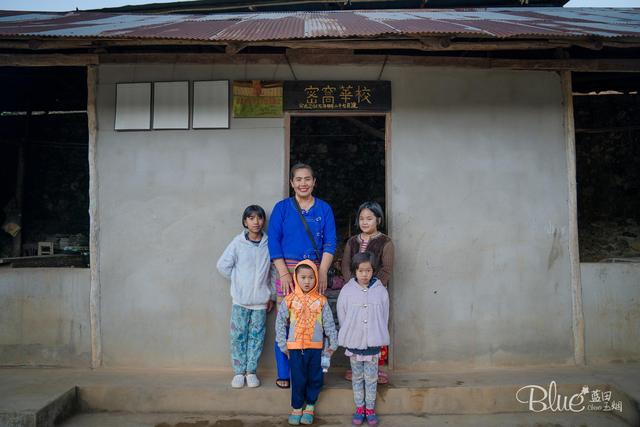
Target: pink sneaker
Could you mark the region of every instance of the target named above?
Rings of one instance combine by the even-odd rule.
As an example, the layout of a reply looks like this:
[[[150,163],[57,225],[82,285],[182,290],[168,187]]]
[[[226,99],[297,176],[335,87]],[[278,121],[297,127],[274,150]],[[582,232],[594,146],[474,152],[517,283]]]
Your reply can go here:
[[[375,413],[375,410],[371,409],[366,409],[365,413],[368,425],[377,425],[378,423],[378,419]]]
[[[352,417],[352,425],[358,425],[356,426],[362,425],[365,418],[365,407],[358,407]]]

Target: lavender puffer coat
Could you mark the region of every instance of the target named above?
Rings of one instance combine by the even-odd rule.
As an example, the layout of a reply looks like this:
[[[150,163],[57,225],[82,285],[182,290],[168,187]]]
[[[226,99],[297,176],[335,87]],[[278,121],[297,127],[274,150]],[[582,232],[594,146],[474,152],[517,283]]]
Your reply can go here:
[[[376,279],[367,289],[357,283],[356,279],[352,278],[342,289],[339,295],[337,303],[337,311],[340,327],[338,337],[338,344],[346,348],[355,349],[365,349],[369,347],[375,347],[389,345],[390,341],[388,326],[389,312],[389,298],[387,290],[380,280]]]

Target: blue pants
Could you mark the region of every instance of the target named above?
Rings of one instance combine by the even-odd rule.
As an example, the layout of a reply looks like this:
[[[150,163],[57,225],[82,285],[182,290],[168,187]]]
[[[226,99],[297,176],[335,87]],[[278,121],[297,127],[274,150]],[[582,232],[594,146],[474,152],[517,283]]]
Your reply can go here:
[[[277,379],[282,380],[290,380],[290,375],[289,360],[285,354],[281,351],[277,343],[275,343],[275,356],[277,371]],[[289,331],[287,326],[287,337]]]
[[[307,349],[303,350],[289,350],[290,356],[289,361],[291,376],[291,404],[292,408],[297,409],[302,408],[305,402],[309,405],[315,405],[321,388],[323,384],[323,374],[321,366],[321,359],[322,349]]]

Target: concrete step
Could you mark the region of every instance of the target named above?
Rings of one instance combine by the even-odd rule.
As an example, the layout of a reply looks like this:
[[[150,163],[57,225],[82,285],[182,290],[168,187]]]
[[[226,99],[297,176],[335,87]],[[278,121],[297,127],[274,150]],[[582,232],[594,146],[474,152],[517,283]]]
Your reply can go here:
[[[385,427],[512,427],[621,427],[629,426],[625,422],[617,418],[599,414],[537,414],[533,416],[529,414],[460,415],[386,415],[380,415],[380,426]],[[219,416],[208,414],[142,414],[120,413],[96,413],[94,414],[81,414],[66,421],[60,427],[283,427],[288,426],[285,416]],[[326,427],[351,425],[349,415],[323,416],[316,417],[314,425]]]
[[[611,400],[622,403],[623,410],[597,414],[619,419],[630,425],[638,425],[638,410],[635,400],[614,385],[606,381],[594,382],[594,378],[585,378],[573,372],[557,372],[552,375],[539,373],[536,377],[530,370],[525,374],[518,371],[491,371],[482,373],[441,374],[392,373],[390,384],[378,387],[377,410],[382,414],[471,415],[508,413],[534,415],[529,407],[516,399],[517,390],[526,385],[535,384],[548,390],[551,380],[556,383],[557,399],[563,400],[581,391],[584,386],[589,386],[590,390],[611,391]],[[282,415],[289,410],[290,392],[274,387],[275,377],[262,375],[263,386],[256,389],[232,389],[229,384],[230,378],[229,374],[221,376],[201,376],[162,383],[142,381],[136,384],[104,383],[85,384],[79,387],[79,398],[82,412],[111,411],[156,413],[165,412],[205,413],[239,415]],[[317,406],[320,416],[343,416],[352,412],[354,405],[350,383],[341,378],[341,373],[334,372],[327,376]],[[603,411],[590,410],[583,405],[585,414]],[[528,397],[528,391],[522,391],[521,400]]]
[[[0,408],[0,426],[5,427],[52,427],[78,412],[78,395],[76,386],[65,390],[55,386],[36,389],[26,387],[3,399]]]
[[[596,368],[560,367],[478,370],[463,372],[392,372],[390,384],[379,388],[376,410],[386,417],[411,415],[420,418],[454,416],[480,417],[507,414],[515,419],[548,420],[550,416],[559,425],[572,425],[573,420],[591,419],[618,425],[640,426],[637,403],[640,399],[640,371],[637,364]],[[64,408],[73,408],[75,402],[80,412],[92,415],[98,412],[150,414],[167,413],[190,414],[209,414],[216,417],[229,416],[281,417],[289,411],[290,392],[275,387],[275,377],[270,373],[259,373],[263,383],[260,388],[235,390],[230,387],[231,376],[228,372],[206,371],[102,369],[97,370],[45,369],[0,369],[0,415],[0,426],[40,426],[52,421],[38,421],[38,414],[49,413],[48,420],[59,418],[69,411],[47,409],[53,401],[71,401]],[[566,411],[536,413],[516,399],[516,391],[530,384],[547,390],[551,381],[557,384],[556,392],[560,399],[580,393],[585,385],[590,390],[611,391],[611,400],[622,402],[622,411],[605,412],[584,406],[583,412],[573,414]],[[344,420],[353,410],[351,384],[342,378],[343,371],[334,368],[328,376],[317,406],[318,416],[324,420]],[[24,414],[23,418],[16,418],[14,414]]]

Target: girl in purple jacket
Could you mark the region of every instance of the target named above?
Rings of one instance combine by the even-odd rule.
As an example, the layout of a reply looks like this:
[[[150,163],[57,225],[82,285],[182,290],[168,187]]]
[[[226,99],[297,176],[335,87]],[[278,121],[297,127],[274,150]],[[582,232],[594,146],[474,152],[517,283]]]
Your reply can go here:
[[[376,264],[375,256],[369,252],[362,252],[353,256],[351,266],[353,276],[347,284],[342,288],[337,303],[337,311],[340,327],[338,338],[339,345],[345,347],[345,355],[349,356],[352,373],[352,386],[356,411],[352,416],[352,425],[361,425],[366,418],[368,425],[377,425],[378,420],[374,410],[377,389],[378,371],[378,363],[381,347],[389,344],[390,340],[388,328],[389,308],[389,297],[386,287],[374,275]]]

